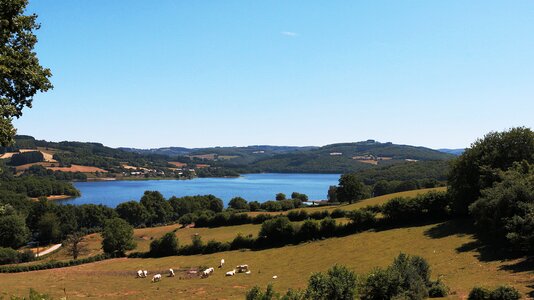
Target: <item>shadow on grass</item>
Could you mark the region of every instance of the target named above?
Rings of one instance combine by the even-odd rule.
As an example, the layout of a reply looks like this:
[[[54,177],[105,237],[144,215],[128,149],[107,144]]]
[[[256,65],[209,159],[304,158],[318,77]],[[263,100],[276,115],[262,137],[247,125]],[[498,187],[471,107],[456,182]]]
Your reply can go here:
[[[459,253],[468,252],[477,252],[476,256],[479,261],[484,262],[500,261],[502,262],[511,261],[511,264],[503,264],[499,269],[515,273],[526,272],[534,272],[534,257],[525,257],[524,254],[512,251],[507,245],[505,241],[497,241],[485,236],[480,235],[476,230],[471,219],[457,219],[438,224],[429,229],[425,233],[426,236],[437,239],[449,236],[462,236],[469,235],[473,236],[474,240],[460,246],[455,250]],[[534,290],[532,294],[534,297]]]
[[[443,238],[450,236],[456,236],[475,235],[475,229],[471,219],[455,219],[454,220],[450,220],[436,225],[429,229],[423,233],[428,237],[436,239]]]

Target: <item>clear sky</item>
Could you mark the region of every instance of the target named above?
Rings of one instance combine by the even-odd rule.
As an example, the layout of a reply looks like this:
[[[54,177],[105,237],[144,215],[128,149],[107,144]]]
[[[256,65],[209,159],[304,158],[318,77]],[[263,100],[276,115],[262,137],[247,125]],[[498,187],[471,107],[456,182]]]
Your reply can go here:
[[[112,147],[219,146],[263,144],[284,145],[320,145],[369,139],[432,147],[462,148],[490,131],[517,126],[534,127],[534,1],[195,1],[71,0],[46,1],[30,0],[29,12],[36,12],[43,27],[38,31],[39,43],[36,49],[42,64],[52,70],[54,90],[35,96],[33,109],[25,109],[23,117],[15,122],[20,133],[52,141],[72,140],[101,142]]]

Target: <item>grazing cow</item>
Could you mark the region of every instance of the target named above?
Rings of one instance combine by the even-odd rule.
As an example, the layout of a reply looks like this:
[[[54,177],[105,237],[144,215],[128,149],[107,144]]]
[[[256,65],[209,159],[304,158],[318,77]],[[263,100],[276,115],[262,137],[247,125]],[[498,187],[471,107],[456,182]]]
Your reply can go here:
[[[226,272],[226,276],[234,276],[236,274],[236,270],[234,268],[234,270]]]
[[[142,278],[143,276],[143,271],[142,270],[138,270],[137,272],[137,276],[138,278]]]
[[[224,267],[225,261],[226,260],[222,259],[220,261],[219,269],[220,268]]]
[[[273,279],[277,279],[278,277],[279,276],[275,275],[271,278]]]
[[[201,275],[202,278],[206,278],[210,276],[214,271],[214,268],[212,267],[209,268],[204,270]]]
[[[169,269],[169,277],[174,277],[175,275],[174,271],[171,267],[171,269]]]
[[[155,274],[152,279],[152,282],[155,282],[160,281],[162,276],[160,275],[162,274]]]
[[[236,269],[238,273],[243,273],[249,270],[248,267],[248,265],[244,264],[245,265],[240,265],[236,266]]]
[[[147,270],[143,270],[143,277],[146,278],[148,274],[148,271]]]

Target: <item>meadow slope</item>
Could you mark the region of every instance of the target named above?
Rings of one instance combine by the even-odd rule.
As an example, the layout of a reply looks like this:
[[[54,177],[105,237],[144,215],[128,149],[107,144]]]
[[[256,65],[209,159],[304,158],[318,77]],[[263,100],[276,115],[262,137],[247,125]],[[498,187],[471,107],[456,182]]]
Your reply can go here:
[[[273,282],[278,291],[284,291],[291,287],[304,287],[311,272],[324,271],[335,264],[344,264],[360,274],[368,272],[377,266],[386,266],[401,252],[423,256],[430,262],[433,278],[440,276],[454,293],[450,298],[464,298],[472,287],[479,284],[492,287],[503,283],[511,284],[524,293],[529,292],[534,279],[534,274],[524,269],[522,260],[504,261],[493,259],[487,253],[479,251],[469,222],[456,220],[438,224],[395,229],[378,232],[365,232],[340,238],[327,239],[298,245],[259,251],[232,251],[208,255],[177,256],[154,259],[115,259],[68,268],[13,274],[0,274],[0,295],[26,295],[30,287],[57,297],[63,296],[64,287],[69,298],[146,299],[150,298],[191,299],[243,299],[246,290],[255,285],[265,286],[275,274],[280,278]],[[253,272],[249,276],[241,274],[227,279],[220,269],[209,279],[181,279],[183,272],[174,278],[164,277],[162,282],[152,284],[149,279],[136,279],[134,275],[136,270],[143,268],[152,272],[165,270],[171,267],[175,269],[202,266],[216,266],[221,257],[226,259],[227,265],[224,270],[241,263],[249,264]]]

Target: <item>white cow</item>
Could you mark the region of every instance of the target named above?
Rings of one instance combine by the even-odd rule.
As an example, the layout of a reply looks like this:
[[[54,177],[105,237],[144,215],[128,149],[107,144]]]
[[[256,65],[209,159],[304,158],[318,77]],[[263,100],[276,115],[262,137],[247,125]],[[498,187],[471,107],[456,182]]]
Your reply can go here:
[[[215,268],[211,267],[207,269],[206,269],[203,271],[201,276],[202,278],[206,278],[210,276],[214,271],[214,269]]]
[[[155,274],[152,279],[152,282],[155,282],[160,281],[162,276],[160,275],[162,274]]]
[[[220,261],[219,269],[220,268],[224,267],[225,261],[226,260],[222,259]]]
[[[248,265],[244,264],[245,265],[240,265],[236,266],[236,267],[238,273],[243,273],[249,270]]]
[[[137,272],[137,276],[138,278],[142,278],[143,276],[143,271],[142,270],[138,270]]]
[[[174,277],[175,275],[174,271],[171,267],[171,269],[169,269],[169,277]]]
[[[148,274],[148,271],[147,270],[143,270],[143,277],[146,278]]]
[[[275,275],[271,278],[273,279],[277,279],[278,277],[279,276]]]
[[[250,275],[251,273],[250,269],[249,271],[246,271],[245,274]]]
[[[236,270],[234,268],[234,270],[226,272],[226,276],[234,276],[236,274]]]

